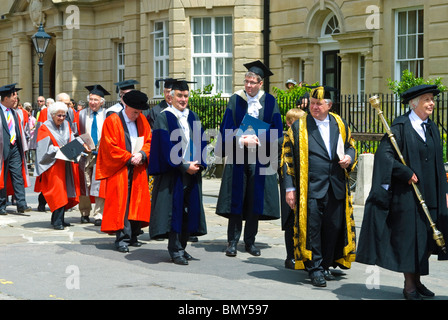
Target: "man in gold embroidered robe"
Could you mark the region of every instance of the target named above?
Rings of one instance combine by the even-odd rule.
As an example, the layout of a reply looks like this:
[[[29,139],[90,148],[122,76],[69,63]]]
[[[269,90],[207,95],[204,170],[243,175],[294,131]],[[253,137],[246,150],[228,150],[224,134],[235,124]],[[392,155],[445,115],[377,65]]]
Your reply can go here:
[[[353,216],[352,201],[347,182],[348,173],[356,163],[357,157],[350,131],[345,121],[339,116],[330,112],[332,104],[330,92],[335,89],[327,87],[319,87],[312,90],[311,94],[310,113],[293,124],[285,137],[281,164],[285,181],[287,203],[295,210],[294,235],[295,269],[306,269],[309,273],[313,286],[326,287],[326,280],[333,280],[334,277],[329,270],[330,267],[350,268],[355,258],[355,228]]]

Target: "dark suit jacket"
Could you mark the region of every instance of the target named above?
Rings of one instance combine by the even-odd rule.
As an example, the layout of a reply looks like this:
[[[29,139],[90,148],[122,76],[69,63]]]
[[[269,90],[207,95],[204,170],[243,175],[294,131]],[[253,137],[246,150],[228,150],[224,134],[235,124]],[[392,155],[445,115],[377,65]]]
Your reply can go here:
[[[2,122],[3,134],[3,156],[5,161],[7,161],[10,151],[10,134],[7,123],[5,113],[4,113],[2,108],[0,108],[0,114]],[[20,127],[20,123],[18,119],[17,112],[13,109],[11,109],[15,125],[16,137],[16,141],[21,157],[23,157],[23,148]]]
[[[337,148],[339,133],[338,125],[334,117],[330,115],[330,148],[332,157],[331,160],[319,130],[314,119],[311,115],[307,115],[307,122],[309,153],[308,163],[309,167],[309,175],[308,198],[320,199],[324,197],[331,184],[335,197],[340,200],[346,197],[345,178],[345,172],[338,163],[339,159],[336,152]],[[355,161],[355,149],[346,145],[345,148],[345,153],[349,155]],[[293,178],[287,175],[285,177],[285,184],[286,188],[294,187]],[[293,129],[298,129],[299,121],[297,121],[292,125]]]

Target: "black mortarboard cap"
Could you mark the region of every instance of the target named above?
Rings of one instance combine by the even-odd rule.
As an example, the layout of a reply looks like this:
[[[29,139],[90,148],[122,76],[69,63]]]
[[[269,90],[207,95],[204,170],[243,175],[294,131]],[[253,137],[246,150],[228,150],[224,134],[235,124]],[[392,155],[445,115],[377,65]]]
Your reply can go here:
[[[134,90],[127,92],[122,98],[124,103],[128,106],[135,109],[141,110],[145,110],[149,109],[149,106],[147,102],[148,100],[148,96],[144,93],[138,90]]]
[[[320,100],[325,99],[332,99],[331,92],[336,92],[339,90],[338,89],[328,86],[305,86],[308,88],[312,89],[310,93],[310,97],[315,98]]]
[[[2,96],[6,96],[14,92],[17,92],[23,89],[21,88],[14,87],[18,84],[16,83],[13,84],[11,84],[0,87],[0,95]]]
[[[263,64],[260,60],[258,60],[253,62],[245,64],[244,65],[248,70],[258,75],[262,78],[265,78],[273,75],[273,74],[270,69]]]
[[[187,91],[189,91],[189,88],[188,83],[195,83],[197,82],[193,82],[184,80],[178,80],[172,83],[172,90]]]
[[[164,81],[164,88],[169,89],[167,88],[171,89],[173,85],[178,79],[168,78],[164,79],[160,79],[155,81],[156,88],[159,88],[160,86],[160,82]]]
[[[427,93],[433,93],[434,95],[435,96],[439,94],[440,92],[437,85],[418,85],[411,88],[406,91],[401,95],[403,105],[404,104],[408,104],[411,100],[420,96]]]
[[[100,96],[100,97],[104,97],[105,95],[109,95],[111,94],[100,85],[98,84],[95,85],[88,86],[84,87],[89,91],[90,94],[94,94]]]
[[[120,90],[124,90],[135,89],[135,85],[140,83],[138,81],[132,79],[126,80],[113,84],[117,86],[116,92],[118,93]]]

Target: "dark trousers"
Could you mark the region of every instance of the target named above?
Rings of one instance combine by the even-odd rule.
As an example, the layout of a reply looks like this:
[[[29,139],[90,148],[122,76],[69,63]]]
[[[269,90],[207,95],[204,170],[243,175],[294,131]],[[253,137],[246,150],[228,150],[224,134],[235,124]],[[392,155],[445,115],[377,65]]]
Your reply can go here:
[[[308,240],[310,244],[312,253],[312,260],[305,262],[306,270],[311,274],[328,269],[333,265],[337,254],[336,249],[343,247],[344,239],[344,232],[345,200],[337,200],[331,187],[323,199],[308,199]]]
[[[140,233],[141,227],[141,221],[133,221],[128,219],[129,211],[129,206],[132,188],[133,170],[133,166],[128,169],[128,193],[126,209],[124,220],[124,225],[123,229],[117,231],[116,234],[115,246],[117,247],[131,245],[137,242],[137,237]]]
[[[60,226],[64,224],[64,221],[65,207],[61,207],[53,211],[51,217],[51,224],[54,226]]]
[[[294,259],[294,221],[295,217],[294,216],[294,212],[290,212],[290,213],[285,223],[284,228],[284,237],[287,256],[287,259]]]
[[[15,145],[10,145],[10,152],[8,158],[4,162],[4,188],[0,190],[0,210],[6,210],[7,194],[7,190],[6,190],[8,171],[10,176],[14,192],[14,195],[16,200],[17,208],[23,208],[27,207],[25,192],[24,182],[22,172],[22,159],[17,144],[20,141],[16,141]]]
[[[183,179],[184,183],[184,194],[183,209],[182,224],[181,233],[176,232],[172,229],[169,233],[168,242],[168,250],[171,258],[179,257],[180,256],[184,256],[186,245],[187,247],[187,242],[190,235],[188,228],[188,213],[190,193],[192,188],[192,181],[193,177],[187,177],[187,176]]]
[[[259,215],[253,213],[254,190],[257,188],[254,181],[255,173],[255,165],[245,165],[243,183],[243,197],[244,201],[243,210],[243,214],[230,214],[228,224],[227,235],[229,244],[230,242],[237,243],[240,239],[243,227],[242,226],[243,220],[245,220],[244,235],[243,239],[247,247],[255,243],[255,238],[257,234],[258,230]]]

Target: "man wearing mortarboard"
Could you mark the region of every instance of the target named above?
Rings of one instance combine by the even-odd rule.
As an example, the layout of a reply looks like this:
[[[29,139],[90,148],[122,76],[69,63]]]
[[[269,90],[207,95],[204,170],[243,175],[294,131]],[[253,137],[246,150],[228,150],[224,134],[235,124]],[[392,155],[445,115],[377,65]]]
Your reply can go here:
[[[93,215],[95,226],[101,226],[102,214],[104,206],[104,194],[100,194],[100,191],[104,191],[104,184],[100,189],[100,182],[95,179],[95,175],[97,152],[101,136],[103,123],[106,118],[107,109],[103,108],[105,101],[104,97],[111,94],[99,84],[89,86],[84,87],[89,91],[88,98],[89,108],[85,108],[78,113],[78,131],[80,136],[86,133],[90,135],[96,147],[91,153],[82,156],[79,163],[80,181],[81,193],[79,205],[79,209],[81,213],[81,223],[86,223],[90,222],[91,201],[91,197],[95,198],[94,217]]]
[[[152,129],[154,126],[154,124],[157,117],[164,109],[171,105],[172,101],[172,97],[170,93],[174,83],[177,82],[177,79],[169,78],[165,79],[161,79],[156,81],[156,87],[159,88],[161,80],[162,81],[164,82],[164,91],[163,89],[164,99],[160,103],[149,110],[149,114],[147,115],[147,119]]]
[[[14,107],[17,102],[17,92],[22,89],[14,87],[17,84],[11,84],[0,88],[1,103],[0,104],[1,109],[0,116],[3,129],[2,132],[2,161],[0,200],[0,215],[6,215],[7,190],[13,190],[17,205],[17,212],[22,213],[32,210],[27,204],[26,199],[25,188],[29,185],[27,168],[24,151],[24,134],[18,117]]]
[[[124,95],[128,92],[132,90],[135,90],[135,85],[140,83],[139,82],[133,79],[128,79],[130,80],[126,80],[118,82],[114,84],[116,87],[116,91],[119,95],[120,99],[120,101],[115,104],[107,109],[106,117],[108,117],[113,113],[121,112],[124,108],[124,103],[122,99]]]
[[[151,142],[151,129],[142,111],[149,108],[147,95],[137,90],[131,90],[122,97],[125,108],[121,111],[113,114],[104,121],[101,143],[98,152],[96,172],[96,179],[105,181],[107,185],[101,231],[108,233],[115,233],[116,237],[115,246],[118,251],[124,253],[129,252],[129,246],[139,247],[141,243],[136,239],[142,227],[148,226],[150,215],[150,197],[146,172]],[[137,138],[143,140],[141,145],[136,143]]]
[[[228,246],[226,250],[226,255],[232,257],[237,255],[237,244],[241,236],[243,220],[245,220],[244,241],[246,251],[255,256],[260,256],[260,251],[255,245],[255,238],[257,234],[259,220],[280,219],[277,171],[269,172],[265,169],[272,167],[272,162],[260,161],[260,147],[265,148],[266,155],[270,160],[270,153],[275,153],[275,166],[278,167],[278,139],[282,136],[283,126],[276,98],[262,90],[263,79],[274,74],[259,60],[244,65],[247,69],[244,82],[244,90],[237,91],[230,99],[226,109],[220,129],[220,135],[215,150],[215,154],[227,159],[224,170],[217,205],[216,214],[228,218],[228,227],[227,234]],[[238,136],[236,134],[246,114],[265,122],[269,127],[268,133],[258,136],[253,134]],[[233,155],[229,154],[230,150],[234,150]],[[275,146],[274,150],[269,146]],[[243,157],[237,157],[243,153]]]
[[[349,171],[356,165],[356,152],[350,130],[346,122],[338,115],[330,112],[332,105],[331,92],[337,89],[323,86],[313,88],[310,94],[309,115],[301,118],[292,125],[285,136],[281,165],[286,189],[286,201],[295,212],[294,243],[295,269],[307,269],[313,286],[322,287],[326,286],[326,280],[334,280],[334,275],[329,271],[330,267],[350,268],[355,256],[355,227],[350,192],[347,181]]]
[[[154,176],[154,184],[151,202],[151,216],[149,231],[151,238],[157,238],[168,237],[168,251],[174,264],[187,265],[192,256],[185,251],[189,236],[200,236],[207,233],[204,209],[202,199],[202,182],[201,171],[206,166],[203,156],[206,143],[202,138],[204,132],[198,115],[188,108],[189,94],[188,81],[183,80],[174,82],[171,90],[172,104],[163,110],[156,118],[153,129],[148,169],[149,174]]]

